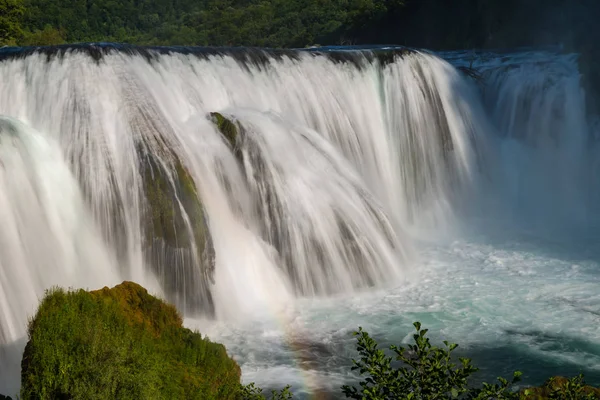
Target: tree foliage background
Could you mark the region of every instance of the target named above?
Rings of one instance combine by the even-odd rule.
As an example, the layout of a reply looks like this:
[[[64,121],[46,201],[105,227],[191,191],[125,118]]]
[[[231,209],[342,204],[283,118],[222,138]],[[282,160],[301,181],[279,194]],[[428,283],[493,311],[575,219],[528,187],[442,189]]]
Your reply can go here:
[[[95,41],[126,42],[136,44],[165,45],[302,47],[315,44],[344,44],[389,43],[437,49],[550,44],[562,43],[569,45],[586,41],[590,47],[596,40],[596,22],[600,14],[600,2],[592,0],[297,0],[0,0],[0,44],[39,44],[51,37],[57,42],[86,42]]]
[[[304,47],[308,45],[395,44],[433,49],[510,48],[520,46],[563,45],[566,50],[581,53],[581,67],[585,85],[600,90],[600,24],[600,1],[596,0],[0,0],[0,45],[45,45],[82,42],[123,42],[142,45],[255,46],[266,47]]]

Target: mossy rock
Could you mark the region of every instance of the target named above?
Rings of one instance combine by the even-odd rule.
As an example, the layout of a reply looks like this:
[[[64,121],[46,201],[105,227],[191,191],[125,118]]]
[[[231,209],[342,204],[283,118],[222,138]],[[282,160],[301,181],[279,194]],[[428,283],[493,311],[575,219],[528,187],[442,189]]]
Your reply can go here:
[[[565,377],[557,376],[549,379],[540,387],[527,388],[521,391],[521,398],[525,400],[538,400],[563,398],[568,399],[600,399],[600,389],[584,385],[582,380],[581,385],[577,385],[577,378],[569,379]]]
[[[210,315],[214,312],[210,286],[214,279],[214,250],[204,209],[194,180],[174,152],[170,150],[166,143],[157,140],[152,143],[146,143],[139,147],[144,192],[146,199],[147,208],[142,227],[145,231],[146,247],[149,251],[150,263],[162,284],[167,296],[187,312],[200,311]]]
[[[235,123],[225,117],[220,113],[216,112],[212,112],[209,114],[213,122],[230,144],[232,147],[236,147],[236,142],[238,135],[238,129]]]
[[[174,248],[189,247],[191,243],[191,238],[183,216],[177,203],[178,199],[182,204],[187,215],[190,219],[193,231],[193,239],[199,252],[203,252],[206,246],[206,238],[209,234],[202,205],[193,179],[179,160],[175,160],[174,171],[168,173],[153,157],[149,157],[144,168],[144,184],[145,192],[150,208],[152,233],[148,238],[162,238],[166,244]],[[169,174],[173,175],[173,182],[169,178]]]
[[[240,368],[227,354],[223,345],[211,342],[198,333],[182,327],[182,319],[174,307],[150,295],[143,287],[131,282],[125,282],[115,287],[89,292],[83,290],[67,291],[57,288],[47,292],[28,328],[29,339],[24,352],[21,375],[22,380],[21,399],[33,399],[235,399],[239,389]]]
[[[243,132],[240,125],[232,121],[220,113],[216,112],[210,112],[209,115],[211,121],[212,121],[228,143],[233,151],[236,157],[240,162],[242,159],[242,155],[239,141]]]

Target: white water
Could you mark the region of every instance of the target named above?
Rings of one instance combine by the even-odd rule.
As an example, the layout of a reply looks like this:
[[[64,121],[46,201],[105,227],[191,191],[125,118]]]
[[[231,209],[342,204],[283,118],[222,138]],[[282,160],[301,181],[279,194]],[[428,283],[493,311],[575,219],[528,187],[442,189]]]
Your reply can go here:
[[[431,55],[414,54],[384,66],[364,60],[362,69],[306,54],[258,65],[242,65],[230,57],[161,56],[150,64],[143,57],[113,53],[96,64],[85,54],[73,53],[47,62],[42,54],[0,63],[0,114],[22,121],[2,120],[0,142],[0,330],[3,347],[0,371],[0,392],[13,393],[18,389],[18,364],[27,322],[44,290],[53,285],[96,288],[126,279],[135,280],[159,295],[169,296],[186,310],[211,296],[218,322],[202,320],[190,314],[185,322],[224,342],[243,367],[244,380],[269,385],[335,389],[348,379],[352,342],[350,332],[361,324],[386,343],[406,339],[412,321],[419,319],[435,332],[465,345],[467,354],[480,358],[490,378],[505,369],[533,367],[532,380],[551,374],[552,365],[586,369],[596,380],[600,369],[600,332],[596,329],[599,299],[595,291],[599,256],[593,251],[594,159],[575,59],[552,55],[548,64],[530,64],[546,55],[516,58],[517,68],[509,70],[494,60],[479,63],[486,76],[485,96],[449,64]],[[148,203],[144,195],[140,143],[170,172],[175,162],[163,152],[166,144],[193,178],[207,215],[216,257],[214,283],[206,293],[196,257],[177,252],[172,265],[159,262],[179,292],[164,294],[145,248],[143,225]],[[243,160],[241,165],[206,115],[217,110],[244,127],[239,144]],[[505,354],[518,354],[526,366],[517,365]],[[175,199],[184,214],[183,199]]]

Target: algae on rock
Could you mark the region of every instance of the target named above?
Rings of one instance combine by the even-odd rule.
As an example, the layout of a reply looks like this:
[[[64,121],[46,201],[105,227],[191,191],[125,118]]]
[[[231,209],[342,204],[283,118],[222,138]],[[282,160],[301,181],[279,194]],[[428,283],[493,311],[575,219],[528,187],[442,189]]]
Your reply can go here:
[[[242,162],[242,156],[240,142],[242,130],[240,125],[232,121],[220,113],[216,112],[210,112],[210,118],[220,132],[229,144],[232,150],[238,161]]]
[[[227,354],[223,345],[214,343],[182,326],[182,319],[174,307],[150,295],[143,287],[131,282],[125,282],[115,287],[89,292],[83,290],[67,291],[58,288],[48,291],[28,329],[29,340],[26,346],[22,362],[22,399],[136,399],[235,399],[239,390],[240,368]]]
[[[235,147],[238,134],[238,129],[235,123],[229,119],[225,117],[220,113],[216,112],[211,112],[210,115],[213,121],[219,130],[228,141],[232,147]]]
[[[162,141],[155,140],[139,148],[142,172],[144,193],[146,198],[147,212],[143,227],[150,260],[169,298],[186,311],[194,312],[203,311],[209,315],[215,312],[209,286],[214,280],[214,250],[204,209],[194,180],[175,153]]]

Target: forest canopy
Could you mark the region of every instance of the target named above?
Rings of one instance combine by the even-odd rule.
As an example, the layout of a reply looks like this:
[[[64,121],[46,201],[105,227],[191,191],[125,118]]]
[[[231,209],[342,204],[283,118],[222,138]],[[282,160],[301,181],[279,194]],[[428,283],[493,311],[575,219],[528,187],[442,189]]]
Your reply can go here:
[[[600,2],[593,0],[357,0],[0,0],[0,45],[41,45],[84,42],[123,42],[141,45],[254,46],[267,47],[303,47],[316,44],[329,45],[363,44],[367,43],[392,44],[432,48],[510,47],[523,45],[595,43],[596,18],[600,13]]]
[[[560,45],[566,50],[580,53],[584,85],[600,94],[600,30],[597,20],[600,15],[600,1],[594,0],[266,0],[0,0],[0,45],[23,46],[89,42],[112,42],[139,45],[245,46],[289,48],[317,45],[390,44],[431,49],[513,48],[521,46]]]

